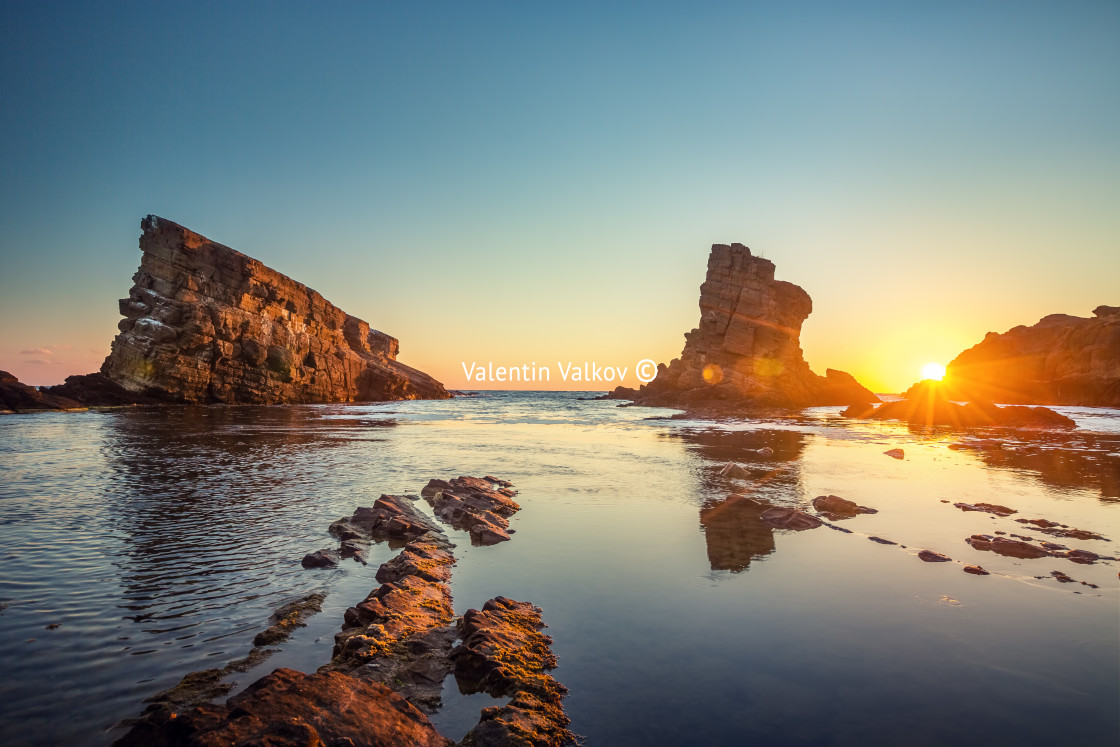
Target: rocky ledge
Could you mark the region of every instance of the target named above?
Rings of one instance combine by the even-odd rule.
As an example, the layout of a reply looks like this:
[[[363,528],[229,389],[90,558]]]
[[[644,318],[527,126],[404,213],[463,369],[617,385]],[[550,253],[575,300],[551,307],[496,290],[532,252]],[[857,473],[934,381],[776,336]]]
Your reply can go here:
[[[317,292],[250,257],[163,218],[151,215],[142,220],[141,261],[127,298],[120,300],[120,331],[98,373],[73,377],[12,409],[69,408],[73,402],[88,405],[187,403],[311,403],[450,398],[450,394],[432,377],[397,360],[398,340],[334,306]]]
[[[620,387],[610,394],[613,398],[630,399],[641,405],[699,408],[707,406],[790,407],[879,402],[878,398],[845,372],[829,369],[823,378],[810,370],[798,342],[802,324],[812,311],[811,297],[800,286],[774,279],[774,263],[753,255],[744,244],[715,245],[711,248],[705,280],[700,289],[700,325],[685,335],[686,342],[681,355],[667,366],[659,365],[655,379],[638,390]]]
[[[950,400],[956,392],[936,381],[928,380],[914,385],[904,393],[904,399],[879,405],[851,405],[842,412],[845,417],[865,419],[902,420],[917,424],[965,427],[1001,426],[1008,427],[1075,428],[1076,424],[1072,419],[1045,407],[998,406],[985,401],[974,401],[963,405]]]

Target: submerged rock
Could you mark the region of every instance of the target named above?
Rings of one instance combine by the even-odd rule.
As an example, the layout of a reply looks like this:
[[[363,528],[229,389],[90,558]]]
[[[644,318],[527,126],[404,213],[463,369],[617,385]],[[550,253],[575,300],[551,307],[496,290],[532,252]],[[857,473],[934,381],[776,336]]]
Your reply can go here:
[[[273,614],[271,618],[271,626],[257,635],[253,641],[254,646],[268,646],[285,641],[294,629],[306,626],[305,619],[321,611],[326,594],[318,592],[280,606]]]
[[[430,376],[397,361],[398,340],[341,311],[315,291],[249,257],[165,219],[150,215],[142,221],[141,262],[128,298],[120,300],[120,331],[98,375],[71,378],[55,392],[92,404],[122,404],[122,391],[134,402],[157,401],[247,403],[290,403],[339,402],[450,397],[442,385]]]
[[[1004,517],[1018,512],[1008,507],[997,504],[993,504],[981,502],[974,504],[959,502],[952,505],[965,512],[985,512]]]
[[[718,474],[722,476],[739,479],[749,479],[753,477],[750,471],[737,463],[729,463],[720,470]]]
[[[802,324],[812,310],[812,301],[804,289],[790,283],[774,280],[774,263],[754,255],[743,244],[712,245],[705,282],[700,287],[700,326],[685,335],[686,342],[681,355],[667,366],[659,365],[655,378],[637,391],[619,386],[610,396],[634,401],[640,405],[689,407],[736,405],[748,407],[805,407],[817,405],[879,402],[878,397],[857,382],[850,374],[829,369],[824,377],[811,372],[798,343]]]

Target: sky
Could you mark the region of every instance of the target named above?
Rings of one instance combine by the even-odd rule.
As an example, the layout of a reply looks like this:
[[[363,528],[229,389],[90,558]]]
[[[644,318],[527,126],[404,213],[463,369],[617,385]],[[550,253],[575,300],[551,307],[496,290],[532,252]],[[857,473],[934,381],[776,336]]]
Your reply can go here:
[[[697,302],[711,244],[741,242],[776,264],[776,278],[801,285],[814,299],[800,342],[813,370],[845,369],[875,391],[899,391],[919,379],[923,364],[947,361],[985,336],[1059,312],[1088,317],[1095,306],[1120,304],[1120,2],[939,2],[935,3],[810,2],[232,3],[2,3],[0,17],[0,368],[38,386],[97,369],[109,349],[139,256],[140,219],[155,213],[263,261],[401,341],[400,359],[459,389],[471,389],[463,365],[549,366],[552,379],[529,388],[608,388],[615,383],[557,381],[562,364],[626,367],[631,386],[637,361],[675,358],[700,317]]]

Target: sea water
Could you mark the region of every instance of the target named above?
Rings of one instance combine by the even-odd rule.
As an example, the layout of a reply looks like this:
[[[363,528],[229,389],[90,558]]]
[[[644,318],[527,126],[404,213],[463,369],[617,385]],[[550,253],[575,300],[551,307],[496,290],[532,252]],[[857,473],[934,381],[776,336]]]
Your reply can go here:
[[[842,419],[837,408],[812,409],[797,417],[715,422],[669,419],[670,411],[589,400],[586,393],[489,393],[448,401],[318,406],[141,408],[0,416],[0,740],[5,744],[105,744],[123,733],[121,721],[140,715],[147,699],[192,672],[243,658],[277,606],[317,590],[328,593],[324,608],[262,665],[235,678],[234,692],[279,665],[311,671],[327,661],[344,611],[378,585],[373,574],[395,551],[378,544],[366,566],[348,560],[334,570],[302,570],[303,554],[338,544],[327,533],[328,524],[386,493],[417,493],[430,478],[491,474],[515,482],[522,510],[511,519],[511,542],[474,548],[465,534],[447,529],[458,546],[451,591],[459,614],[499,594],[540,605],[560,663],[553,675],[569,688],[566,710],[588,745],[787,745],[1060,743],[1114,745],[1118,728],[1120,623],[1116,561],[1081,566],[1061,558],[1018,560],[975,550],[963,541],[972,534],[1007,531],[1120,557],[1120,411],[1057,407],[1078,421],[1077,431],[962,431]],[[812,497],[832,493],[879,511],[804,532],[771,529],[735,511],[730,494],[808,510]],[[491,698],[459,695],[451,679],[435,722],[445,735],[459,740]],[[1039,535],[1015,518],[1044,518],[1100,533],[1109,540],[1070,540]],[[1008,518],[957,510],[954,502],[1003,504],[1018,511]],[[924,563],[915,556],[923,548],[949,555],[953,563]],[[748,468],[749,480],[720,476],[728,461]],[[963,574],[962,563],[981,563],[992,576]],[[1061,584],[1049,574],[1056,569],[1077,580]],[[902,461],[883,454],[903,448]]]

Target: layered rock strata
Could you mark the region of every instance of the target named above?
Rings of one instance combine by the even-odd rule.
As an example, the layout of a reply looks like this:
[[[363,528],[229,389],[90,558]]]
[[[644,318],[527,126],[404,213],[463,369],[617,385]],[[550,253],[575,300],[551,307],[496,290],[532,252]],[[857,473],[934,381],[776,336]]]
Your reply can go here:
[[[982,400],[1012,404],[1036,404],[1120,407],[1120,307],[1098,306],[1090,319],[1057,313],[1047,316],[1032,326],[1018,326],[1002,334],[988,333],[980,343],[958,355],[947,367],[945,383],[956,391],[955,399]]]
[[[774,279],[774,263],[753,255],[743,244],[712,245],[705,282],[700,286],[700,326],[685,334],[686,343],[681,355],[667,366],[659,365],[656,378],[636,391],[620,387],[611,396],[634,400],[638,404],[660,406],[690,406],[718,403],[787,407],[878,402],[878,398],[847,373],[829,369],[824,378],[810,371],[798,342],[802,324],[812,310],[811,297],[799,286]]]
[[[68,379],[57,393],[92,404],[121,404],[121,389],[134,399],[170,400],[187,403],[291,403],[340,402],[450,397],[444,387],[432,377],[397,361],[399,341],[335,307],[317,292],[247,256],[167,220],[150,215],[142,221],[141,262],[127,299],[120,300],[120,332],[98,374]]]

